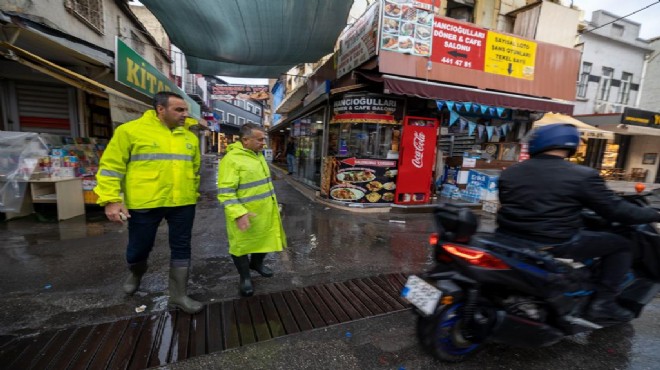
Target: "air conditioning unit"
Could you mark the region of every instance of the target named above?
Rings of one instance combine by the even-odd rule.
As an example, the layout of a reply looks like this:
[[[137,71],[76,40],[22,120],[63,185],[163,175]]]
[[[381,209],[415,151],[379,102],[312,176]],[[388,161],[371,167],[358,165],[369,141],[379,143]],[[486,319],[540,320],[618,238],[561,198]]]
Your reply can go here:
[[[600,114],[615,113],[615,108],[613,104],[608,102],[596,102],[594,108],[594,112]]]

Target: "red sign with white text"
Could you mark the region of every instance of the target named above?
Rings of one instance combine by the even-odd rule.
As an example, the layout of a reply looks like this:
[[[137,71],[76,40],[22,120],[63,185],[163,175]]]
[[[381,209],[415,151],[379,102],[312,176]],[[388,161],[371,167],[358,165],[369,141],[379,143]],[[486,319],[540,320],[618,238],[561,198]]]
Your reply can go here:
[[[435,118],[413,117],[407,116],[404,120],[404,124],[399,155],[398,173],[394,203],[401,204],[421,204],[428,203],[431,187],[433,169],[435,165],[436,143],[438,122]]]
[[[459,67],[479,70],[483,70],[485,55],[487,30],[466,25],[462,23],[439,17],[435,17],[433,28],[431,61],[435,62]]]

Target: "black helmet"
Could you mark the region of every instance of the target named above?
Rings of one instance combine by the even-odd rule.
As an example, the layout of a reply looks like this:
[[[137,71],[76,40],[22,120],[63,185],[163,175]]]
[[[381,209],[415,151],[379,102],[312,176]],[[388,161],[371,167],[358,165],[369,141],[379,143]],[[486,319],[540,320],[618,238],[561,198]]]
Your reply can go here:
[[[529,153],[533,156],[550,150],[559,149],[569,149],[569,156],[574,155],[578,147],[580,140],[580,136],[576,127],[571,124],[557,123],[559,124],[552,124],[540,127],[533,131],[529,143]]]

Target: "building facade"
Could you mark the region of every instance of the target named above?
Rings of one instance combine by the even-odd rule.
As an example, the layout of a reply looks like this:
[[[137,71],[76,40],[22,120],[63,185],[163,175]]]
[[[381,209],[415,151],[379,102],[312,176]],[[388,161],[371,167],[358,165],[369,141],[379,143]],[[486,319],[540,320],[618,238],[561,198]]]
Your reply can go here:
[[[660,155],[660,125],[653,124],[655,112],[660,112],[660,96],[656,81],[660,69],[654,57],[654,46],[658,45],[657,41],[639,39],[640,24],[600,9],[593,13],[590,21],[580,35],[578,47],[582,50],[581,66],[577,82],[576,101],[574,114],[577,119],[589,124],[612,132],[616,134],[613,140],[600,140],[587,151],[588,162],[594,167],[599,168],[607,179],[652,182],[658,181],[658,163],[654,158]]]
[[[135,117],[150,106],[150,90],[169,86],[170,66],[172,61],[165,47],[170,41],[157,41],[131,11],[126,1],[99,0],[74,0],[55,2],[42,2],[19,0],[4,1],[0,9],[0,25],[2,37],[0,41],[0,97],[3,103],[0,107],[0,128],[9,131],[30,131],[76,137],[110,138],[115,126]],[[133,73],[118,75],[118,65],[115,61],[120,44],[122,49],[135,55]],[[133,79],[134,84],[125,83]]]
[[[591,21],[580,36],[580,47],[582,51],[581,65],[576,96],[575,115],[598,113],[602,114],[613,113],[622,113],[625,107],[638,107],[641,96],[640,89],[643,77],[645,61],[652,51],[648,42],[639,38],[639,34],[641,25],[626,19],[622,19],[612,22],[620,17],[603,10],[599,10],[593,13]]]

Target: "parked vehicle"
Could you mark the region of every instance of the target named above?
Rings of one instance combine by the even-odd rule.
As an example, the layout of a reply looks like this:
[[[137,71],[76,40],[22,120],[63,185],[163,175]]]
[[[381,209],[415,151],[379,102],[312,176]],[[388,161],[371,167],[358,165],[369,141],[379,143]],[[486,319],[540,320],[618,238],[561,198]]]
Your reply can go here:
[[[460,362],[473,356],[490,341],[520,347],[539,347],[551,345],[565,337],[619,323],[596,323],[584,318],[594,290],[591,278],[601,268],[598,259],[585,263],[553,257],[548,251],[552,246],[497,234],[476,234],[477,218],[469,209],[448,205],[437,207],[434,214],[438,232],[430,237],[436,263],[432,270],[418,276],[410,276],[401,294],[413,304],[418,315],[417,332],[422,346],[436,358],[449,362]],[[656,224],[626,226],[610,223],[591,212],[584,212],[585,224],[589,229],[606,230],[624,235],[636,241],[633,265],[617,302],[639,317],[645,307],[660,291],[660,226]],[[660,190],[651,193],[623,196],[630,202],[649,206],[651,196],[660,201]]]

